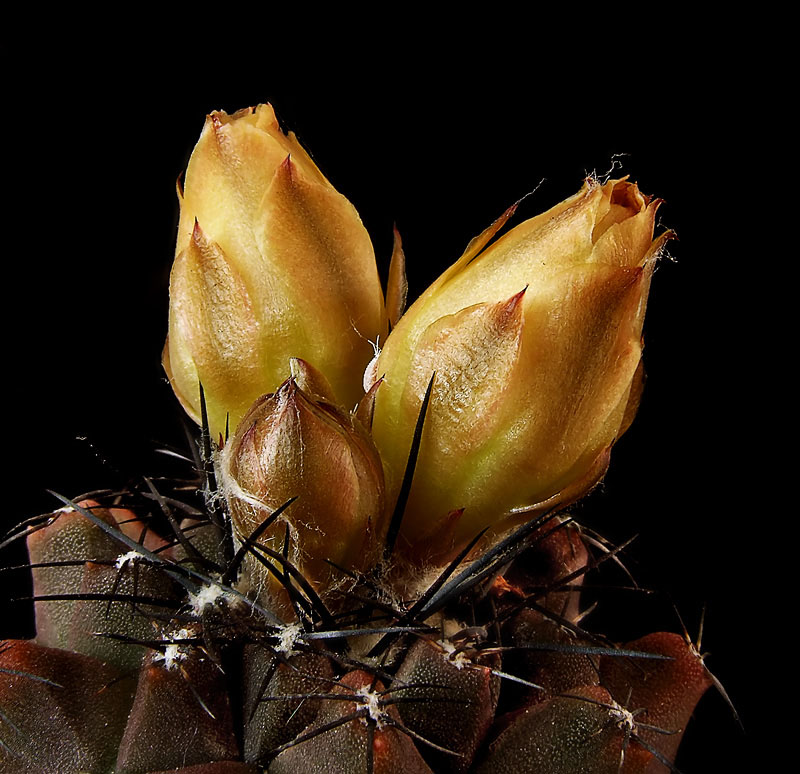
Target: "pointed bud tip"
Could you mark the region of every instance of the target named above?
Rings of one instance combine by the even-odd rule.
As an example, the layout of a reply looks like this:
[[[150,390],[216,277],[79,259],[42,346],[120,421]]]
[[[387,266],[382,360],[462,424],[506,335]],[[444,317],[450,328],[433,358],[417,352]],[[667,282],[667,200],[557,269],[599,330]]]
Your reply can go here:
[[[192,232],[192,238],[195,243],[200,244],[205,241],[205,236],[196,217],[195,217]]]
[[[505,301],[499,303],[495,308],[495,319],[502,325],[520,325],[523,321],[522,312],[522,301],[529,286],[527,284],[523,289],[512,296]],[[520,319],[516,320],[517,316]]]
[[[227,117],[228,116],[220,111],[214,111],[208,115],[206,121],[207,125],[209,124],[216,135],[220,131],[224,123],[223,116]]]
[[[524,288],[514,295],[510,297],[506,303],[508,307],[512,309],[516,307],[518,303],[522,300],[530,284],[526,284]]]
[[[277,395],[282,396],[293,396],[298,389],[295,375],[294,374],[289,377],[281,384],[276,392]]]

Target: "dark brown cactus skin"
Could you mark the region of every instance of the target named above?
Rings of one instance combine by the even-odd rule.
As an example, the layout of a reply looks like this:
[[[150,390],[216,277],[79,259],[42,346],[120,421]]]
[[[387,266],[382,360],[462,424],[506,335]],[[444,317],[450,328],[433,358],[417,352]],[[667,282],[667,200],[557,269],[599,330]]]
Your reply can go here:
[[[457,754],[453,755],[433,749],[421,749],[436,771],[460,774],[469,770],[476,753],[493,722],[500,692],[500,678],[492,673],[491,668],[500,665],[499,657],[483,656],[483,663],[459,660],[457,654],[447,652],[440,644],[425,640],[420,640],[412,646],[396,674],[398,709],[404,724],[422,737]]]
[[[554,697],[532,707],[520,711],[506,729],[490,747],[488,755],[482,764],[476,768],[475,774],[614,774],[621,770],[626,774],[644,774],[652,755],[635,747],[626,749],[624,760],[622,754],[625,737],[608,708],[612,702],[610,694],[598,685],[576,689],[569,697]]]
[[[317,732],[329,724],[340,724],[325,733],[320,733],[307,741],[300,742],[279,754],[269,768],[270,774],[352,774],[369,771],[379,774],[402,772],[409,774],[432,774],[411,739],[392,724],[401,721],[397,709],[390,705],[382,708],[386,715],[385,725],[380,722],[376,725],[366,722],[362,703],[355,701],[329,701],[324,703],[314,723],[308,728],[307,735]],[[355,671],[344,676],[332,693],[343,697],[367,689],[379,695],[385,687],[371,675],[362,671]],[[344,719],[358,714],[362,715],[342,723]]]
[[[48,525],[31,533],[27,538],[30,560],[33,565],[54,561],[77,560],[103,560],[114,561],[121,551],[119,545],[77,511],[65,509],[56,512]],[[73,599],[36,602],[36,640],[47,647],[67,648],[72,627],[71,622],[78,602]],[[33,567],[33,589],[36,596],[75,593],[82,585],[84,566],[80,564],[70,567]],[[94,508],[96,504],[86,500],[87,507],[92,507],[100,518],[112,524],[117,524],[107,509]]]
[[[240,759],[225,682],[217,666],[197,653],[192,653],[176,668],[167,668],[154,662],[154,656],[149,656],[141,668],[136,694],[124,734],[120,744],[115,774],[146,774],[160,768]]]
[[[694,706],[713,681],[697,651],[681,636],[658,632],[628,644],[624,651],[582,627],[579,592],[585,571],[596,563],[575,524],[554,517],[528,533],[527,542],[510,563],[501,555],[477,585],[470,581],[472,564],[456,564],[449,577],[466,574],[455,595],[434,582],[422,607],[416,597],[392,607],[375,595],[376,577],[357,578],[322,602],[310,587],[298,597],[299,579],[278,608],[285,617],[290,596],[295,610],[283,619],[236,591],[237,570],[226,571],[217,528],[201,520],[184,520],[184,541],[160,539],[131,513],[90,502],[58,513],[28,535],[32,561],[51,565],[34,568],[36,601],[37,641],[11,641],[0,645],[0,774],[160,774],[167,771],[188,774],[385,774],[507,774],[657,774],[668,771]],[[392,634],[372,634],[370,629],[396,626]],[[432,605],[441,591],[444,603]]]
[[[259,774],[259,770],[254,766],[238,762],[226,761],[174,769],[151,772],[148,774]]]
[[[504,580],[524,594],[536,594],[536,602],[567,620],[575,620],[579,613],[580,591],[589,556],[578,526],[572,523],[560,522],[543,526],[533,537],[534,546],[522,555],[504,574]],[[570,586],[568,590],[560,587],[559,579]]]
[[[533,687],[510,685],[507,690],[515,706],[529,706],[576,687],[599,684],[597,658],[581,653],[538,649],[538,645],[571,647],[578,645],[593,645],[589,640],[582,639],[538,612],[525,608],[511,619],[506,630],[508,645],[512,648],[504,657],[504,667],[512,674],[537,685]]]
[[[315,718],[321,702],[313,695],[329,693],[333,685],[334,672],[330,660],[320,655],[301,653],[287,657],[282,654],[275,654],[258,645],[247,645],[244,650],[243,673],[244,721],[244,759],[254,763],[268,760],[270,752],[298,736]],[[300,696],[308,693],[309,698],[280,698],[284,696]]]
[[[147,649],[115,638],[152,639],[151,617],[159,611],[158,607],[135,601],[149,597],[165,600],[176,599],[176,589],[163,574],[135,561],[115,566],[122,552],[120,544],[77,511],[65,509],[56,512],[48,525],[30,534],[27,541],[33,570],[34,593],[37,598],[57,597],[36,602],[37,643],[62,648],[94,657],[125,670],[139,667]],[[150,532],[128,511],[102,508],[96,501],[88,500],[81,504],[105,522],[136,539],[144,535],[144,546],[154,548],[163,547],[165,542]],[[81,562],[75,566],[36,567],[39,563],[68,561]],[[83,599],[59,599],[64,596],[77,596]]]
[[[82,772],[105,772],[113,769],[135,688],[135,680],[118,669],[88,656],[60,649],[47,648],[31,641],[0,641],[0,773],[5,774],[75,774]]]
[[[627,701],[630,709],[643,709],[640,718],[642,722],[670,733],[665,734],[646,729],[639,730],[638,734],[667,760],[674,760],[685,730],[698,701],[712,684],[712,679],[701,657],[685,638],[675,634],[662,632],[650,634],[628,644],[626,648],[666,655],[670,660],[629,661],[622,659],[602,658],[600,672],[601,680],[617,701]]]

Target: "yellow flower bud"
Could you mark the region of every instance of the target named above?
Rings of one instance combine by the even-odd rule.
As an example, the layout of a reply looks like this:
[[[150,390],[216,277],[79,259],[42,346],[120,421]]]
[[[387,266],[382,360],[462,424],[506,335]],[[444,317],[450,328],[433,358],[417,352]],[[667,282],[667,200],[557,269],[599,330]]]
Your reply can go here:
[[[652,241],[657,202],[641,194],[636,185],[621,179],[602,184],[590,179],[578,194],[541,215],[519,225],[485,250],[485,245],[509,217],[511,210],[471,243],[465,254],[424,293],[394,328],[372,372],[383,379],[375,398],[373,435],[384,462],[388,503],[397,499],[415,424],[428,383],[435,376],[411,491],[398,544],[434,554],[452,546],[433,545],[447,536],[460,545],[488,526],[496,534],[522,520],[521,511],[548,499],[554,504],[574,500],[594,485],[605,471],[610,447],[626,428],[635,411],[640,384],[641,332],[650,280],[656,256],[668,234]]]
[[[213,438],[223,434],[229,414],[231,431],[258,396],[275,390],[286,375],[291,357],[307,359],[324,372],[340,404],[351,406],[362,396],[361,376],[373,353],[371,344],[386,328],[383,300],[371,241],[353,205],[332,187],[294,137],[281,132],[271,106],[266,104],[229,115],[219,111],[209,115],[186,172],[184,189],[179,195],[181,209],[175,261],[171,274],[169,334],[164,352],[164,367],[183,406],[197,422],[200,417],[199,383],[204,389]]]
[[[263,396],[252,406],[223,450],[220,464],[222,486],[229,504],[235,537],[241,545],[267,517],[291,498],[297,498],[256,542],[282,552],[287,523],[290,527],[290,560],[323,591],[340,574],[331,568],[329,561],[348,571],[365,571],[377,561],[385,532],[383,471],[376,449],[358,421],[311,390],[325,380],[306,363],[293,363],[294,376],[285,382],[276,393]],[[304,390],[297,383],[302,378],[307,386]],[[262,581],[266,573],[254,573]]]

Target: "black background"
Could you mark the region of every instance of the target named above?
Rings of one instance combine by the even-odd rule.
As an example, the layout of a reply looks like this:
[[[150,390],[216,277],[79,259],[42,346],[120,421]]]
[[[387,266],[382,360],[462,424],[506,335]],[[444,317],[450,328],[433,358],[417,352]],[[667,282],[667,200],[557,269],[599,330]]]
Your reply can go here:
[[[748,734],[739,731],[723,701],[711,691],[699,707],[678,761],[685,772],[740,770],[761,724],[755,696],[759,636],[770,624],[755,602],[768,594],[761,533],[775,534],[772,511],[761,510],[764,486],[756,437],[763,410],[753,392],[765,334],[754,329],[758,276],[750,267],[763,261],[757,224],[764,198],[758,168],[772,120],[769,95],[737,60],[697,56],[686,69],[658,66],[656,55],[579,49],[559,59],[467,72],[458,57],[414,74],[410,50],[392,67],[392,50],[339,60],[328,53],[307,69],[265,59],[241,72],[232,53],[180,54],[155,66],[145,50],[119,52],[114,46],[47,60],[44,76],[19,83],[3,125],[7,187],[13,201],[5,237],[6,445],[8,449],[3,527],[57,506],[46,487],[70,496],[160,469],[152,450],[160,441],[182,443],[179,411],[160,368],[177,213],[175,181],[184,167],[207,112],[271,101],[283,125],[295,131],[332,183],[354,203],[372,237],[381,271],[385,277],[395,221],[404,239],[412,290],[420,291],[461,252],[468,241],[513,202],[543,183],[522,205],[516,223],[576,192],[588,172],[606,173],[615,157],[644,191],[666,199],[659,220],[679,235],[655,275],[645,330],[648,381],[638,419],[617,446],[604,485],[577,508],[577,515],[615,541],[639,534],[625,560],[642,585],[669,593],[694,634],[704,605],[707,661],[739,706]],[[612,596],[586,621],[624,640],[657,629],[680,630],[669,600],[656,596],[645,603]],[[9,635],[31,633],[20,613],[6,613],[0,626]],[[18,548],[1,557],[6,565],[25,559]]]

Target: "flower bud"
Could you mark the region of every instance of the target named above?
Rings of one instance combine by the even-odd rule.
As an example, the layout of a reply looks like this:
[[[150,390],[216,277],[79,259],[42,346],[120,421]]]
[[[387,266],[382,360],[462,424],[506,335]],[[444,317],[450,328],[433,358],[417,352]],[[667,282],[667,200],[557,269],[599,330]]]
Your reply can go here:
[[[181,209],[175,260],[171,275],[169,333],[164,352],[164,366],[180,402],[197,422],[200,418],[199,383],[203,386],[213,439],[224,432],[228,414],[231,431],[257,397],[278,387],[293,356],[314,362],[325,373],[341,405],[353,406],[362,394],[361,375],[373,352],[371,344],[385,329],[383,298],[370,239],[353,205],[332,187],[292,134],[283,134],[270,105],[265,104],[230,115],[218,111],[209,115],[186,171],[184,190],[179,195]]]
[[[390,335],[373,371],[383,378],[374,406],[373,435],[384,462],[388,503],[396,499],[408,457],[413,431],[429,381],[435,376],[412,487],[398,542],[419,551],[420,542],[431,544],[431,554],[444,549],[431,543],[447,533],[460,545],[488,526],[494,534],[516,525],[523,510],[548,499],[552,505],[574,500],[594,485],[606,470],[609,448],[626,428],[636,408],[640,384],[641,332],[648,290],[656,255],[668,235],[653,241],[654,219],[659,202],[642,195],[636,185],[621,179],[602,184],[589,179],[577,195],[517,227],[486,249],[482,249],[511,214],[511,210],[471,243],[463,257],[440,277],[407,312]]]
[[[342,574],[332,569],[331,562],[347,571],[365,571],[376,561],[384,533],[384,491],[382,465],[372,442],[356,420],[320,396],[300,388],[293,376],[275,393],[261,397],[242,420],[237,431],[224,448],[221,459],[222,483],[230,508],[235,537],[242,544],[272,513],[292,498],[296,498],[256,542],[282,552],[287,523],[291,542],[288,557],[321,591]],[[316,381],[308,364],[302,364],[301,372],[308,382]]]

